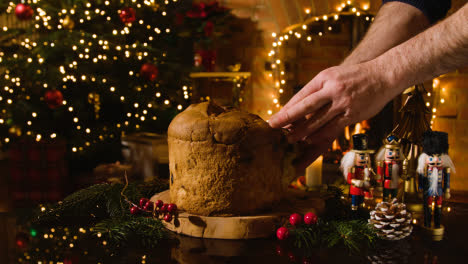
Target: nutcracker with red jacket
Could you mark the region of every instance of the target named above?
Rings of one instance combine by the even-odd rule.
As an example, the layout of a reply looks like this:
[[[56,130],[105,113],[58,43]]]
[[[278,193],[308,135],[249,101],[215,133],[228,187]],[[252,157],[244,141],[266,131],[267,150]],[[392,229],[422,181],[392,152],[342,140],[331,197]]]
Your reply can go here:
[[[351,150],[343,156],[340,167],[347,182],[350,186],[349,193],[351,196],[352,202],[351,209],[356,211],[359,206],[363,205],[364,198],[371,198],[371,194],[370,190],[371,186],[371,179],[373,176],[373,172],[371,167],[369,154],[375,152],[368,149],[368,139],[366,134],[355,134],[353,137],[353,149]]]
[[[401,146],[400,141],[395,135],[390,135],[384,139],[383,144],[381,148],[377,153],[375,160],[377,165],[377,182],[382,183],[383,181],[383,199],[389,201],[397,196],[399,185],[400,179],[403,178],[406,173],[406,163],[408,162],[403,162],[403,154],[401,150]]]
[[[423,191],[424,207],[424,227],[431,228],[432,215],[433,217],[433,228],[442,230],[441,225],[442,201],[444,195],[445,199],[450,199],[450,179],[451,173],[455,173],[455,168],[451,159],[448,155],[448,134],[444,132],[434,131],[428,131],[424,133],[423,142],[423,152],[419,157],[417,170],[419,177],[419,189]]]

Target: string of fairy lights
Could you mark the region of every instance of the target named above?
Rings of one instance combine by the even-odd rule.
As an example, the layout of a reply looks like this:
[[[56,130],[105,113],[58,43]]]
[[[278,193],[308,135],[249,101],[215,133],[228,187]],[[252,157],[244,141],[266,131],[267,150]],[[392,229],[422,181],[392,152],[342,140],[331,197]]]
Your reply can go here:
[[[273,32],[272,35],[273,38],[272,47],[268,54],[271,64],[271,72],[267,74],[273,79],[275,89],[274,94],[271,95],[272,99],[270,107],[267,111],[268,115],[272,115],[282,107],[280,103],[280,98],[286,89],[287,83],[287,72],[285,64],[282,60],[282,48],[284,48],[293,40],[304,41],[309,43],[315,38],[324,36],[333,29],[331,24],[325,30],[317,32],[309,32],[308,29],[317,24],[329,21],[339,21],[341,17],[350,15],[361,18],[370,23],[374,20],[374,16],[368,12],[370,7],[368,3],[359,4],[359,6],[351,1],[347,1],[340,4],[336,7],[336,12],[332,12],[324,15],[311,16],[311,8],[305,8],[304,11],[306,15],[303,22],[287,27],[279,33]],[[440,79],[434,78],[432,84],[433,91],[426,94],[426,106],[430,108],[432,112],[430,123],[432,127],[437,116],[437,105],[439,102],[443,105],[446,101],[445,97],[447,88],[443,87],[436,92],[440,84]]]
[[[26,233],[22,236],[17,236],[16,241],[16,246],[24,251],[17,258],[18,263],[28,263],[32,261],[36,261],[36,263],[71,263],[68,249],[70,250],[77,247],[83,246],[82,240],[91,239],[96,238],[93,241],[99,249],[104,251],[108,255],[112,254],[110,243],[106,240],[107,234],[98,232],[92,227],[69,227],[57,226],[46,228],[35,228],[31,226],[20,226],[21,233]],[[89,248],[86,248],[80,252],[85,258],[90,255],[94,252],[88,252]],[[44,212],[48,209],[43,205],[39,205],[40,211]],[[141,263],[145,263],[147,256],[142,254],[141,259]],[[37,249],[26,250],[31,243]],[[105,255],[99,255],[99,258],[105,258]],[[90,214],[91,218],[94,215]],[[64,254],[65,251],[69,254]]]
[[[432,82],[432,94],[429,90],[426,95],[428,99],[426,103],[426,106],[430,109],[432,113],[430,123],[431,130],[432,129],[436,118],[437,108],[438,103],[444,104],[446,101],[445,96],[447,92],[447,91],[446,87],[440,87],[440,82],[439,78],[435,78]]]
[[[333,30],[333,25],[328,25],[324,30],[317,32],[312,32],[308,30],[315,25],[329,21],[338,22],[342,16],[347,16],[351,15],[362,18],[366,21],[372,22],[373,16],[368,12],[369,8],[369,4],[365,3],[359,7],[355,5],[350,1],[346,1],[336,7],[336,12],[332,12],[328,14],[312,16],[310,8],[305,8],[304,11],[306,15],[303,22],[287,27],[279,33],[273,32],[272,35],[273,38],[272,47],[268,54],[271,62],[271,73],[269,73],[269,77],[273,79],[275,90],[274,94],[272,94],[272,103],[267,111],[268,115],[271,115],[281,108],[280,98],[285,91],[285,87],[287,86],[287,79],[286,81],[287,72],[285,64],[282,60],[282,49],[294,40],[310,42],[315,38],[319,38],[324,36]]]
[[[130,117],[139,122],[150,120],[157,120],[157,115],[150,116],[150,109],[155,108],[155,103],[128,102],[128,98],[119,94],[118,88],[105,78],[101,78],[91,75],[78,75],[73,72],[78,70],[81,60],[96,63],[112,60],[117,61],[121,56],[127,58],[134,57],[141,62],[151,55],[145,50],[155,38],[172,33],[169,27],[160,28],[146,23],[142,18],[132,23],[125,24],[120,30],[116,29],[112,31],[112,36],[124,36],[130,34],[135,24],[144,27],[148,30],[147,41],[138,42],[128,45],[119,45],[96,34],[88,34],[82,33],[82,37],[71,49],[76,52],[77,58],[68,64],[58,66],[58,70],[62,76],[62,89],[66,90],[69,84],[80,82],[93,84],[108,85],[108,90],[122,101],[134,106],[134,112],[126,112],[127,120],[121,123],[116,123],[115,127],[123,132],[125,127],[131,126]],[[268,54],[271,59],[272,72],[268,74],[274,80],[275,88],[270,107],[266,112],[271,115],[281,108],[280,99],[287,85],[285,64],[282,60],[282,49],[293,39],[311,42],[313,38],[322,37],[333,30],[331,25],[324,30],[317,33],[306,31],[313,25],[331,20],[338,22],[343,15],[352,15],[362,18],[367,21],[373,21],[373,16],[368,13],[369,4],[355,5],[350,1],[346,1],[336,7],[336,12],[318,16],[312,16],[309,8],[304,9],[306,16],[303,22],[286,28],[281,33],[272,33],[273,38],[272,47]],[[40,7],[36,7],[32,23],[34,28],[44,30],[70,30],[63,25],[73,15],[73,21],[80,23],[88,22],[98,17],[103,17],[110,22],[113,18],[107,11],[94,7],[92,3],[88,2],[85,9],[78,12],[75,8],[59,10],[57,14],[49,14]],[[103,140],[107,137],[114,138],[114,134],[106,135],[105,131],[94,131],[81,121],[78,110],[71,101],[63,100],[63,104],[73,116],[76,131],[80,131],[89,136],[94,135],[98,140]],[[17,89],[22,89],[23,80],[18,76],[12,76],[7,69],[4,74],[5,80],[11,81],[11,85],[4,85],[3,90],[8,94],[0,97],[0,102],[4,101],[10,105],[14,103]],[[53,49],[56,45],[54,41],[39,43],[29,38],[25,38],[20,41],[20,45],[26,49],[31,50],[40,45]],[[26,135],[34,137],[37,142],[45,138],[54,139],[60,136],[55,132],[45,135],[27,130]],[[429,108],[432,104],[432,111],[431,126],[434,122],[437,113],[436,102],[430,103],[431,98],[435,98],[432,92],[427,93],[428,100],[426,104]],[[27,62],[42,65],[47,63],[46,59],[39,55],[27,58]],[[163,105],[171,105],[171,98],[164,98],[164,94],[160,90],[154,93],[155,98],[162,99]],[[91,140],[86,140],[83,145],[72,146],[72,152],[82,151],[86,147],[91,146]],[[184,100],[189,100],[191,94],[188,84],[181,84]],[[38,116],[38,112],[30,112],[30,119],[26,121],[26,127],[31,127],[34,121]],[[155,5],[155,0],[146,0],[136,4],[137,8]],[[10,14],[14,11],[16,4],[10,1],[6,12]],[[446,99],[442,96],[445,88],[441,88],[439,94],[441,104],[445,103]],[[119,55],[109,56],[105,53],[110,50],[117,51]],[[440,81],[434,78],[433,83],[433,89],[438,88]],[[163,16],[167,15],[163,8],[155,10]],[[52,86],[44,81],[40,85],[46,89]],[[7,26],[3,26],[0,30],[6,33],[10,30]],[[134,71],[128,71],[129,78],[138,74]],[[0,64],[3,60],[5,53],[0,51]],[[0,118],[0,126],[7,123],[4,118]],[[2,142],[9,143],[11,138],[5,137]],[[178,104],[176,108],[181,111],[184,105]],[[42,0],[30,0],[34,4],[38,4]],[[105,1],[103,5],[110,6],[110,1]],[[93,51],[99,50],[95,56],[91,55]],[[18,58],[19,54],[13,54],[13,58]],[[164,4],[169,5],[170,1],[165,0]],[[140,128],[140,124],[136,123],[135,128]],[[138,87],[136,91],[141,91],[142,87]],[[58,23],[53,22],[58,16]],[[26,96],[26,100],[30,100],[30,96]],[[137,0],[130,0],[135,4]],[[42,72],[39,67],[37,73]],[[166,57],[165,52],[161,56]],[[159,87],[158,82],[154,86]],[[4,115],[6,110],[2,109]]]
[[[140,61],[147,60],[158,61],[158,58],[147,58],[151,55],[147,50],[153,40],[172,32],[171,28],[167,26],[161,28],[148,24],[142,19],[138,19],[131,23],[124,23],[121,29],[112,29],[112,35],[117,37],[129,35],[136,24],[147,29],[147,40],[137,40],[132,44],[122,45],[116,44],[100,35],[80,31],[82,38],[71,47],[77,57],[67,65],[58,65],[58,71],[61,75],[62,85],[54,88],[65,90],[74,83],[80,82],[92,85],[97,84],[101,86],[108,84],[108,89],[111,94],[115,94],[121,101],[133,106],[134,111],[126,113],[127,120],[121,123],[116,123],[115,128],[120,129],[121,133],[125,133],[124,128],[131,125],[130,118],[134,118],[133,124],[136,129],[140,129],[140,122],[157,119],[157,115],[150,115],[150,109],[155,108],[154,98],[160,99],[166,107],[172,104],[171,99],[165,96],[159,88],[159,82],[154,83],[156,90],[153,98],[148,99],[147,102],[128,102],[129,99],[119,93],[117,86],[107,79],[90,74],[76,74],[82,62],[100,63],[109,60],[117,61],[123,58],[133,57]],[[35,7],[34,14],[31,24],[38,30],[52,31],[61,30],[71,30],[70,23],[86,23],[98,18],[108,21],[115,19],[115,14],[110,14],[106,11],[94,6],[93,2],[87,2],[84,9],[62,9],[55,14],[50,14],[40,7]],[[114,138],[113,134],[106,134],[105,129],[101,131],[95,131],[82,122],[76,106],[64,98],[63,105],[71,114],[76,131],[84,131],[84,135],[88,138],[83,145],[72,146],[71,150],[76,153],[88,147],[98,139],[102,141],[107,137]],[[18,76],[13,76],[7,68],[4,74],[4,79],[11,81],[11,85],[3,86],[9,96],[0,97],[0,101],[4,100],[10,105],[14,103],[17,90],[24,91],[23,80]],[[39,43],[27,37],[18,42],[23,48],[31,50],[41,45],[53,49],[58,45],[54,41]],[[28,129],[25,134],[34,138],[39,142],[45,138],[54,139],[59,136],[55,131],[46,136]],[[27,58],[27,63],[35,63],[49,67],[45,58],[39,55]],[[153,0],[147,0],[143,1],[131,0],[132,3],[136,3],[136,8],[143,8],[153,6],[157,3]],[[184,99],[189,100],[191,94],[187,83],[182,83],[181,87]],[[30,112],[30,119],[26,121],[26,128],[31,127],[38,116],[38,112]],[[16,3],[10,2],[6,11],[10,15],[15,9]],[[158,2],[158,8],[153,10],[163,16],[167,15],[166,11],[160,7]],[[44,80],[39,85],[46,89],[53,86]],[[129,79],[138,75],[135,70],[130,70],[128,73]],[[168,5],[178,0],[165,0],[163,5]],[[111,56],[107,55],[107,51],[116,51],[117,55]],[[1,30],[6,33],[10,30],[7,26],[3,26]],[[0,64],[3,60],[5,52],[0,52]],[[42,0],[30,0],[31,4],[37,4]],[[178,104],[176,108],[181,111],[184,105]],[[6,143],[10,142],[10,138],[6,137],[2,140]],[[104,1],[104,6],[109,6],[111,1]],[[5,124],[6,120],[0,118],[0,124]],[[16,59],[21,56],[15,53],[12,57]],[[137,87],[137,92],[141,92],[142,87]],[[25,100],[31,100],[30,96],[26,95]],[[41,74],[41,69],[37,68],[37,74]],[[162,53],[162,58],[166,57],[166,53]],[[95,141],[90,140],[94,134]],[[1,110],[5,114],[6,110]]]

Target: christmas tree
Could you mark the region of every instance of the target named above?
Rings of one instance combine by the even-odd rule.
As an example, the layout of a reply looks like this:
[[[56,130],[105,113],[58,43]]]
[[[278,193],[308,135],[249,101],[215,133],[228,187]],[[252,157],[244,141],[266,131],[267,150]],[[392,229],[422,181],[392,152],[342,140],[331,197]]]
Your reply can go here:
[[[100,152],[107,152],[107,159],[113,153],[120,153],[120,136],[137,131],[164,132],[171,119],[188,105],[191,96],[188,74],[193,71],[194,43],[202,40],[206,43],[222,36],[218,21],[230,16],[229,10],[219,7],[217,3],[192,5],[192,1],[162,0],[66,0],[33,0],[22,3],[10,3],[0,9],[7,16],[13,16],[25,26],[18,28],[3,27],[0,48],[0,125],[1,140],[4,145],[10,144],[21,136],[37,141],[53,141],[64,139],[67,143],[67,149],[75,159]]]

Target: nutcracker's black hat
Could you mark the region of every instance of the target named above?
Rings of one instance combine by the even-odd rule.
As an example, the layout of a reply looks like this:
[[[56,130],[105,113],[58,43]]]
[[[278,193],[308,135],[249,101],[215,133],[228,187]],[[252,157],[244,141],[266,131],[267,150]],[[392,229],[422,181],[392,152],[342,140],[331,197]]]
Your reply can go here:
[[[374,151],[368,149],[368,138],[366,134],[356,134],[352,136],[353,142],[353,147],[352,151],[356,152],[357,153],[373,153]]]
[[[448,134],[444,132],[427,130],[423,135],[423,152],[429,155],[433,155],[435,154],[439,155],[448,153],[449,144],[448,143]]]

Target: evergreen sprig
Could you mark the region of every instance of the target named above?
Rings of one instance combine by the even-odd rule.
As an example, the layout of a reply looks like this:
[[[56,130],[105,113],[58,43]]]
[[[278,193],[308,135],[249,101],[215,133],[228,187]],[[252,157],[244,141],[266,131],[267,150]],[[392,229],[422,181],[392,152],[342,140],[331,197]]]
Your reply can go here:
[[[128,245],[137,246],[142,246],[146,248],[154,248],[162,240],[168,238],[163,225],[159,219],[154,219],[150,217],[136,216],[127,216],[125,217],[113,218],[107,219],[95,225],[93,229],[93,233],[96,234],[100,233],[111,245],[118,246],[124,246]]]
[[[164,190],[168,188],[168,184],[160,181],[146,183],[131,183],[125,188],[125,184],[97,184],[78,191],[66,197],[63,201],[58,203],[45,211],[38,214],[34,221],[34,225],[39,226],[48,226],[52,225],[69,226],[77,225],[89,227],[94,234],[100,233],[108,241],[109,245],[118,247],[125,246],[139,246],[151,248],[155,247],[162,239],[166,239],[167,235],[163,226],[161,220],[143,216],[134,216],[129,213],[129,204],[120,193],[124,190],[123,194],[133,203],[138,203],[138,200],[143,197],[149,198],[156,193]]]
[[[344,196],[342,188],[332,186],[328,186],[326,192],[321,194],[325,202],[325,211],[316,224],[310,225],[302,224],[295,227],[289,225],[288,228],[291,232],[293,239],[293,243],[295,247],[307,250],[314,248],[322,248],[345,247],[352,255],[371,247],[377,238],[375,232],[367,223],[368,213],[362,211],[352,212],[343,198]]]
[[[79,219],[95,217],[97,213],[103,213],[95,209],[103,208],[106,201],[106,197],[111,196],[112,191],[115,191],[115,186],[108,184],[97,184],[78,191],[68,196],[62,201],[54,205],[49,209],[44,212],[39,214],[35,220],[35,223],[40,224],[49,224],[75,218],[75,219],[80,218]]]
[[[66,197],[63,201],[58,203],[45,211],[39,214],[35,220],[35,224],[47,224],[62,223],[66,222],[71,224],[76,223],[87,223],[92,224],[108,218],[119,218],[129,215],[129,205],[121,195],[124,185],[119,183],[114,184],[97,184],[78,191]],[[144,197],[149,198],[156,193],[168,188],[168,184],[161,181],[147,183],[132,183],[127,186],[124,193],[127,198],[136,203],[140,198]]]
[[[290,229],[294,239],[293,243],[296,248],[310,249],[319,247],[324,248],[343,247],[349,250],[350,253],[356,253],[371,247],[376,238],[375,234],[365,221],[361,220],[338,220],[336,221],[319,221],[314,225],[308,225],[304,224]]]

